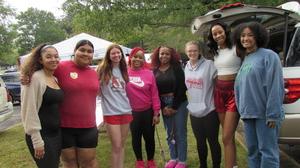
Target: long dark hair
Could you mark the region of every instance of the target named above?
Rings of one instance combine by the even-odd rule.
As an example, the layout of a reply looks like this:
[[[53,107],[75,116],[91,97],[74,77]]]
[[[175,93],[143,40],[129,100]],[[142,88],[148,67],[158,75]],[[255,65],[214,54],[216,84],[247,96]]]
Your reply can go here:
[[[223,23],[225,22],[218,21],[218,22],[213,23],[210,28],[209,31],[208,40],[207,44],[210,49],[210,51],[213,55],[217,55],[218,54],[217,49],[218,51],[218,46],[217,42],[213,39],[212,28],[217,25],[221,26],[223,29],[225,33],[226,38],[225,41],[226,47],[230,49],[232,48],[232,43],[231,39],[230,30],[227,25],[227,24]]]

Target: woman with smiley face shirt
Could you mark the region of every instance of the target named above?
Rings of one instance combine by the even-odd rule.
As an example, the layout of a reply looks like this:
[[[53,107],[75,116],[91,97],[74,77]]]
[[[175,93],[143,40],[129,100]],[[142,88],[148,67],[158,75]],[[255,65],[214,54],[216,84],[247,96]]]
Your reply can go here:
[[[250,168],[267,168],[265,167],[279,168],[279,149],[277,140],[278,140],[280,124],[284,117],[283,107],[282,107],[284,95],[284,84],[281,63],[278,54],[269,49],[264,48],[268,44],[269,36],[267,30],[260,23],[254,22],[250,22],[239,25],[234,34],[234,41],[239,52],[244,59],[243,63],[238,73],[235,83],[235,93],[238,110],[243,121],[246,140],[248,151],[248,164]]]
[[[94,52],[94,46],[89,40],[80,40],[76,45],[74,51],[75,56],[73,60],[61,62],[54,74],[57,78],[65,94],[65,98],[60,108],[62,135],[62,156],[61,156],[64,167],[68,168],[87,167],[95,168],[99,166],[96,159],[96,148],[98,141],[98,131],[96,125],[95,113],[96,105],[96,97],[99,91],[99,87],[98,76],[95,70],[89,67],[92,61]]]
[[[152,61],[151,62],[154,72],[161,102],[161,107],[164,124],[165,128],[167,132],[167,140],[170,152],[170,159],[165,166],[165,168],[183,168],[187,167],[186,165],[187,151],[187,119],[188,111],[186,107],[187,105],[186,90],[184,73],[179,61],[179,56],[173,48],[165,46],[161,46],[155,49],[151,57]]]
[[[25,64],[22,68],[24,74],[32,77],[30,85],[22,85],[21,94],[21,98],[22,102],[21,111],[22,120],[26,135],[26,142],[31,154],[39,168],[59,168],[59,159],[61,151],[61,136],[60,123],[59,106],[63,100],[63,92],[60,88],[53,74],[57,67],[59,62],[58,52],[53,46],[44,44],[37,47],[27,59]]]

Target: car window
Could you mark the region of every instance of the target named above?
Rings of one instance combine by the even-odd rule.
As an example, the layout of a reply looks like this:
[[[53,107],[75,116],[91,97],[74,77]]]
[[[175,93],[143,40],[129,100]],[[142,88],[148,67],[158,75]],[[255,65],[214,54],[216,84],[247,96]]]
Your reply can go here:
[[[287,55],[287,66],[300,66],[300,28],[299,26],[296,30],[293,38],[290,45],[288,54]]]
[[[7,83],[10,82],[20,82],[19,75],[17,74],[13,75],[3,75],[2,77],[3,81]]]

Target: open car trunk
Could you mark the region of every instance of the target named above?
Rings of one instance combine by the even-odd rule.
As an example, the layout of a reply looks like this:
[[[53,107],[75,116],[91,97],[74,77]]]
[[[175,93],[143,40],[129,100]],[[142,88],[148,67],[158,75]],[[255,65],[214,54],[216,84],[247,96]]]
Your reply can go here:
[[[233,30],[235,27],[244,22],[255,21],[260,23],[264,25],[270,33],[270,42],[268,47],[276,52],[280,55],[284,65],[286,65],[285,60],[286,60],[287,50],[292,39],[293,35],[295,31],[295,25],[300,21],[300,17],[298,14],[291,11],[279,8],[273,7],[264,7],[252,5],[248,5],[238,3],[226,6],[208,13],[206,15],[195,18],[191,26],[193,34],[197,34],[206,38],[205,34],[207,35],[211,24],[215,22],[220,20],[226,23]]]

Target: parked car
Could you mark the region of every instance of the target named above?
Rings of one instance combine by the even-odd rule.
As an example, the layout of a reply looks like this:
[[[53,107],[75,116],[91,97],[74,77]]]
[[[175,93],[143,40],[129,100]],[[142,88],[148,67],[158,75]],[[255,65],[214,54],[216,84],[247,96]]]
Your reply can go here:
[[[222,21],[228,24],[233,29],[239,24],[244,22],[255,21],[259,22],[265,26],[269,32],[270,36],[269,48],[278,53],[282,61],[286,92],[284,104],[285,118],[282,124],[280,132],[279,143],[283,143],[291,145],[296,144],[300,144],[300,132],[298,128],[300,121],[300,23],[300,6],[298,2],[289,2],[278,7],[268,7],[252,5],[248,5],[239,3],[224,6],[221,8],[207,13],[207,15],[196,17],[192,24],[192,32],[206,38],[211,24],[217,21]]]
[[[18,72],[8,72],[10,73],[5,73],[1,75],[2,78],[5,83],[6,87],[8,89],[10,96],[11,94],[12,99],[12,103],[19,102],[20,102],[20,94],[21,90],[20,79],[20,73]]]
[[[5,84],[1,77],[0,78],[0,123],[1,123],[6,120],[10,118],[12,116],[13,112],[13,106],[11,101],[9,101],[10,97],[10,96],[7,91]]]

